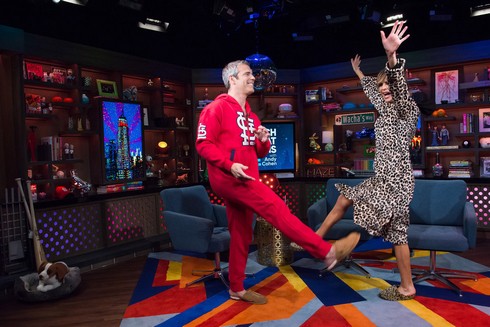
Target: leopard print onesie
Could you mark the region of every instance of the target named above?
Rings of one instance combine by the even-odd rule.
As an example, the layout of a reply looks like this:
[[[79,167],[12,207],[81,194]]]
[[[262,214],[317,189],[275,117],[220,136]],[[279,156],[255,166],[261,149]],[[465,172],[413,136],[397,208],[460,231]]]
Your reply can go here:
[[[412,171],[409,148],[414,135],[419,114],[419,109],[409,92],[404,75],[405,59],[399,59],[398,63],[392,70],[386,66],[385,70],[388,77],[388,82],[393,99],[393,103],[387,103],[379,91],[375,77],[366,76],[362,78],[361,83],[365,93],[380,115],[375,122],[376,150],[374,161],[374,175],[353,187],[342,184],[336,184],[337,190],[349,199],[353,200],[354,214],[354,222],[365,229],[373,236],[380,236],[394,244],[399,245],[408,243],[407,235],[409,223],[409,205],[412,200],[415,182]]]

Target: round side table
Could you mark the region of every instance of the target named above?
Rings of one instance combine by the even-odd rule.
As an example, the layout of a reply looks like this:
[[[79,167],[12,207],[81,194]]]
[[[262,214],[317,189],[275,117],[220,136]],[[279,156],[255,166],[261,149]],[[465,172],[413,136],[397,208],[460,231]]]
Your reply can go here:
[[[293,259],[293,252],[290,246],[291,241],[281,232],[261,217],[257,217],[255,228],[255,240],[257,245],[258,255],[257,257],[258,261],[261,265],[272,266],[280,266],[292,263]]]

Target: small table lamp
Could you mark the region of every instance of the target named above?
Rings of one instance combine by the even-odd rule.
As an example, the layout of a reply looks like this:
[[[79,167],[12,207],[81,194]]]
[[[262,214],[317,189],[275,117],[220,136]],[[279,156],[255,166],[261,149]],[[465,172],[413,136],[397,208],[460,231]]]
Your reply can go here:
[[[324,149],[328,152],[332,152],[334,149],[332,142],[333,144],[333,131],[322,131],[322,143],[325,144]]]

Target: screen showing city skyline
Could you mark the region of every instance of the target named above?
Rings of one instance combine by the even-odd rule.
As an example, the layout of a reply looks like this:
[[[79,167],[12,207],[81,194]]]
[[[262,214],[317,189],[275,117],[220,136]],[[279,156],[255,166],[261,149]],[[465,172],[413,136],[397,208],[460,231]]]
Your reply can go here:
[[[107,183],[122,181],[138,180],[144,178],[144,168],[143,137],[141,107],[140,103],[132,103],[113,100],[104,100],[101,102],[103,122],[103,135],[105,179]]]

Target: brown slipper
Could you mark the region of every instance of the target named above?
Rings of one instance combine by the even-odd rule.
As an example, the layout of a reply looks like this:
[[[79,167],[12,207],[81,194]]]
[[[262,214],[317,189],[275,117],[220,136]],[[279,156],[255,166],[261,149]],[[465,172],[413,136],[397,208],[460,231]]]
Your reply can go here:
[[[380,290],[379,296],[383,299],[390,301],[397,301],[410,300],[415,298],[415,294],[409,295],[405,295],[401,294],[398,290],[398,286],[397,285],[393,285],[388,288],[381,291]]]
[[[243,296],[239,296],[237,293],[231,294],[230,292],[230,299],[238,301],[242,301],[254,304],[265,304],[268,302],[266,297],[256,292],[249,290],[247,290],[245,294]]]
[[[352,232],[347,236],[345,237],[340,239],[334,243],[335,249],[335,254],[337,261],[341,261],[344,259],[351,253],[358,243],[360,239],[360,233],[358,232]]]

